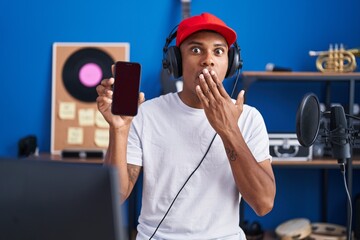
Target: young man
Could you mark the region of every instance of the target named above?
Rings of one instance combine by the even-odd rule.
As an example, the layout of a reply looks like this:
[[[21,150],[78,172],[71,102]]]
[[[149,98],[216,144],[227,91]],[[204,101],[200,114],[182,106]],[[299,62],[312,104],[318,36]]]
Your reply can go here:
[[[139,110],[137,117],[116,116],[111,114],[112,90],[113,78],[103,80],[97,88],[98,95],[97,102],[98,108],[110,126],[110,141],[105,163],[117,166],[120,177],[120,190],[123,201],[129,196],[142,169],[144,175],[141,213],[139,219],[137,239],[219,239],[234,240],[245,239],[244,233],[239,226],[239,203],[242,196],[258,215],[265,215],[272,209],[276,191],[274,174],[272,170],[267,131],[261,114],[254,108],[244,104],[244,91],[240,92],[236,100],[232,100],[225,90],[222,84],[228,70],[228,50],[236,40],[236,33],[218,18],[207,13],[182,20],[177,31],[176,46],[180,48],[183,82],[183,90],[178,93],[172,93],[144,102],[144,94],[140,93]]]

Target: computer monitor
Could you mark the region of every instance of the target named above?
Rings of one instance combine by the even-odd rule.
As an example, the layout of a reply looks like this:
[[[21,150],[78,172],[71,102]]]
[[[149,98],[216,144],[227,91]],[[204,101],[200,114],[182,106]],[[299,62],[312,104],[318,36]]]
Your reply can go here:
[[[0,239],[21,240],[25,239],[48,240],[127,240],[128,236],[122,223],[122,207],[119,202],[116,172],[114,168],[108,167],[98,164],[56,162],[52,160],[0,159]]]

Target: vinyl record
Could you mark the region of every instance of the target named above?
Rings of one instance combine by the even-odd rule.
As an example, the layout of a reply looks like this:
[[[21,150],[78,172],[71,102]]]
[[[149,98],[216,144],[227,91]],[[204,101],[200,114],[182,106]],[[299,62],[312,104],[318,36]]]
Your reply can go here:
[[[87,47],[89,48],[83,48],[73,53],[66,61],[63,68],[62,75],[63,83],[66,89],[70,95],[79,100],[85,102],[95,102],[97,97],[96,86],[100,83],[102,79],[112,77],[111,69],[111,65],[114,64],[114,60],[105,52],[99,49],[95,48]]]

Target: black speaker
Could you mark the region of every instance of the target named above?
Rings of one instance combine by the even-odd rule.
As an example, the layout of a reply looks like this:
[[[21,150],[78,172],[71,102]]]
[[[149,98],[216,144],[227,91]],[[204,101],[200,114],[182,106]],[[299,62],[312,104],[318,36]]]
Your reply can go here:
[[[36,154],[38,146],[37,145],[37,137],[34,135],[28,135],[28,136],[21,138],[18,142],[18,157],[28,157],[31,155]]]
[[[354,234],[356,239],[360,239],[360,194],[358,194],[355,199],[355,221]]]
[[[172,73],[176,80],[182,76],[182,59],[179,47],[175,46],[168,46],[176,37],[177,34],[176,27],[169,35],[166,39],[165,44],[163,48],[163,58],[162,63],[163,69],[167,69],[171,75]],[[243,64],[240,53],[240,48],[236,41],[230,48],[228,54],[228,67],[227,72],[225,78],[231,77],[235,74],[237,70],[241,69]]]

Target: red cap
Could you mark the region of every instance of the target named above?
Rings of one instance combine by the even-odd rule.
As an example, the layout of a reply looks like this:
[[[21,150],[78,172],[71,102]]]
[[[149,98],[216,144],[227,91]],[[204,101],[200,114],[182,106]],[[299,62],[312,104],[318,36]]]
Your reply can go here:
[[[176,46],[180,46],[183,41],[192,34],[199,31],[206,30],[211,30],[217,32],[223,36],[226,40],[230,47],[236,40],[236,34],[234,30],[230,28],[221,20],[215,16],[211,14],[207,13],[203,13],[203,14],[187,18],[180,23],[177,30],[176,42]]]

